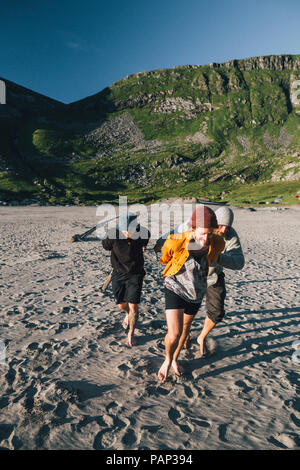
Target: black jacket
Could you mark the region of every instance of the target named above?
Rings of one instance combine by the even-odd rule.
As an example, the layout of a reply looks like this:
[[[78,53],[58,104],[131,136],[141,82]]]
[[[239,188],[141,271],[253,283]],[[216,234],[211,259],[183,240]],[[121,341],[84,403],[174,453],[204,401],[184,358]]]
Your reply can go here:
[[[150,238],[150,231],[140,226],[140,230],[135,233],[131,238],[127,238],[117,229],[112,229],[107,232],[106,236],[102,241],[103,249],[111,251],[111,264],[116,271],[122,273],[141,274],[145,274],[144,267],[144,260],[142,248],[147,246]]]

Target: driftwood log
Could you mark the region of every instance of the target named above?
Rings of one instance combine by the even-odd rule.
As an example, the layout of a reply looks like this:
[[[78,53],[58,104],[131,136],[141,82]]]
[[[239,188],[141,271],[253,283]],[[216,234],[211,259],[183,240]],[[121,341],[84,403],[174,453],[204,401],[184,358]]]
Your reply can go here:
[[[81,241],[86,237],[92,233],[98,228],[96,227],[102,227],[100,226],[105,225],[114,220],[115,221],[119,220],[119,216],[112,218],[101,223],[93,227],[87,231],[81,234],[75,234],[75,235],[71,237],[70,242],[74,242]]]
[[[111,280],[113,271],[113,269],[108,276],[102,287],[102,291],[105,291],[107,288]]]
[[[81,241],[87,236],[94,232],[96,230],[97,226],[95,226],[93,227],[87,231],[81,234],[75,234],[75,235],[71,237],[70,242],[74,242]]]

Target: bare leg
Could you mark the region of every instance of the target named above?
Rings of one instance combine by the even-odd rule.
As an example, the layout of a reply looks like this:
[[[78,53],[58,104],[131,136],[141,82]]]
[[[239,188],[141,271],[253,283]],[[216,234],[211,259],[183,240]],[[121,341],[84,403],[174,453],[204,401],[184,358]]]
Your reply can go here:
[[[188,334],[185,341],[183,345],[183,348],[181,349],[189,349],[190,341],[190,334]]]
[[[118,304],[119,309],[125,312],[125,317],[122,324],[124,329],[126,330],[128,328],[128,324],[129,320],[128,321],[129,310],[129,306],[127,302],[123,302],[120,304]]]
[[[179,365],[177,361],[181,350],[186,341],[186,340],[189,335],[190,330],[192,322],[194,318],[194,315],[190,315],[184,314],[183,323],[183,328],[181,336],[179,340],[178,345],[174,353],[173,357],[172,366],[176,374],[176,375],[180,375],[184,372],[182,368]]]
[[[138,316],[138,304],[133,304],[129,303],[128,326],[129,324],[128,342],[129,346],[133,346],[136,344],[133,338],[136,322],[137,324]]]
[[[166,358],[160,369],[158,373],[158,377],[163,383],[166,381],[173,359],[173,355],[178,345],[179,340],[181,336],[183,327],[183,309],[167,309],[166,312],[166,317],[168,330],[167,334],[165,338],[165,344]]]
[[[211,320],[210,320],[208,316],[206,316],[203,328],[200,334],[197,339],[197,341],[200,346],[200,350],[202,357],[204,354],[204,342],[206,337],[211,330],[212,330],[216,323],[215,323]]]

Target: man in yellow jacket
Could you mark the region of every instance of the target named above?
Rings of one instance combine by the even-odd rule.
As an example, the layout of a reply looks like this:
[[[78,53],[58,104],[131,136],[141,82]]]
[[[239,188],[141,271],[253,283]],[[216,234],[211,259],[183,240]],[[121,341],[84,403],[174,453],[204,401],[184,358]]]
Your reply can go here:
[[[166,381],[171,365],[177,375],[181,375],[183,371],[178,362],[178,356],[188,336],[193,319],[199,309],[207,287],[207,275],[209,266],[217,260],[225,245],[223,238],[213,232],[218,228],[217,220],[214,211],[208,207],[202,205],[194,211],[190,222],[192,230],[177,234],[169,235],[163,246],[160,263],[167,265],[163,272],[165,299],[166,317],[168,330],[165,341],[166,358],[158,373],[158,377],[162,382]]]

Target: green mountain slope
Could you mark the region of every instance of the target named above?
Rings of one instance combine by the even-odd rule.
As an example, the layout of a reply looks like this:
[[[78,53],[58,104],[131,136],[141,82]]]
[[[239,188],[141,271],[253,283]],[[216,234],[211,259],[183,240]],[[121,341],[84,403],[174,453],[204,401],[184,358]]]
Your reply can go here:
[[[172,196],[203,197],[235,203],[269,202],[281,197],[284,204],[297,203],[296,193],[299,189],[300,173],[300,107],[296,102],[294,85],[300,87],[300,56],[285,56],[260,57],[204,66],[184,66],[135,74],[124,78],[97,94],[68,105],[61,104],[6,81],[7,87],[7,105],[0,105],[0,190],[2,200],[30,198],[59,203],[81,203],[90,204],[117,200],[119,194],[127,194],[130,201],[144,202]]]

